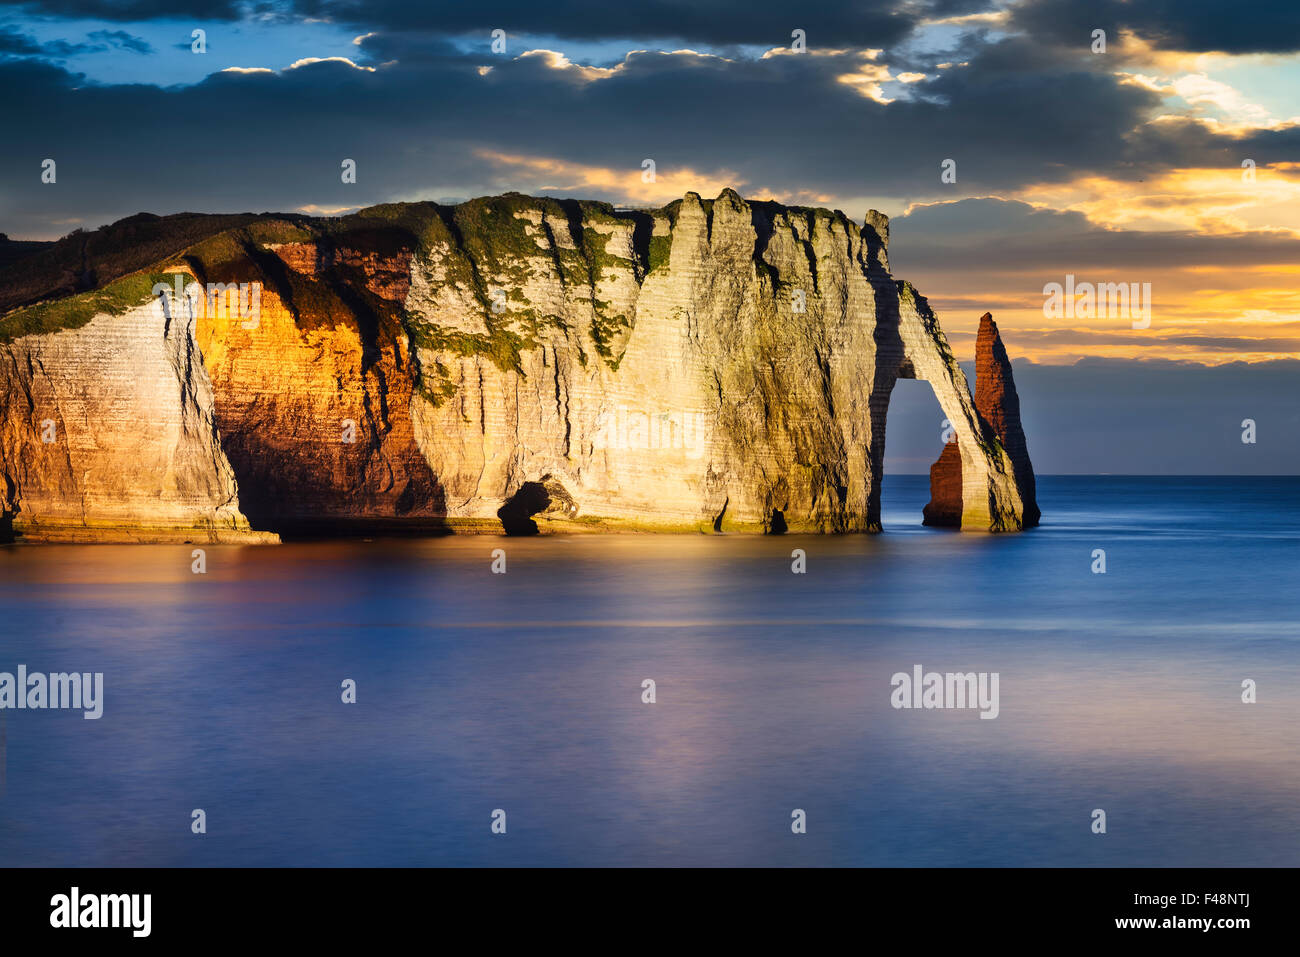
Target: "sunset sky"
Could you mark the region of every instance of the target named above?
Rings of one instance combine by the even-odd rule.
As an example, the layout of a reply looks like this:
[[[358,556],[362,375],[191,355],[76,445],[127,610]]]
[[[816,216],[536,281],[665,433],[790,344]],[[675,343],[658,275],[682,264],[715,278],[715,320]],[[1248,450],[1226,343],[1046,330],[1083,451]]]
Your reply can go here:
[[[408,3],[391,0],[242,3],[231,0],[51,0],[0,5],[0,228],[14,238],[53,238],[139,212],[278,210],[330,214],[385,201],[464,198],[507,190],[658,205],[693,189],[710,198],[729,184],[747,197],[838,208],[859,221],[871,206],[892,216],[892,270],[929,296],[960,356],[971,352],[978,315],[991,309],[1019,358],[1069,364],[1082,357],[1191,360],[1207,364],[1300,357],[1300,9],[1292,0],[1235,4],[1190,0],[900,0],[838,4],[640,0],[635,3]],[[1151,327],[1135,330],[1128,317],[1047,319],[1042,287],[1069,274],[1081,282],[1151,283]],[[56,185],[39,182],[44,158],[58,161]],[[356,185],[339,181],[344,157],[358,163]],[[206,53],[191,49],[194,29],[206,30]],[[956,160],[956,182],[940,181],[946,159]],[[505,52],[492,51],[492,31],[505,30]],[[656,181],[643,183],[644,159],[655,161]],[[1105,52],[1095,52],[1094,30],[1105,30]],[[806,51],[791,49],[796,29],[806,36]]]

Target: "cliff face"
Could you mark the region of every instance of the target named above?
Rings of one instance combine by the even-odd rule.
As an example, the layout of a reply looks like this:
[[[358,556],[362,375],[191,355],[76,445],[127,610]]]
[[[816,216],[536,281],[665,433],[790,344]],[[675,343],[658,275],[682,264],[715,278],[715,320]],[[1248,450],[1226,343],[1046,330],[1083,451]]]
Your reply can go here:
[[[221,450],[213,417],[213,392],[194,341],[192,319],[166,316],[159,303],[153,301],[118,316],[100,316],[81,328],[55,334],[28,336],[0,346],[0,471],[4,472],[4,519],[29,538],[48,540],[179,540],[237,542],[274,540],[274,535],[253,532],[239,508],[235,474]]]
[[[1035,480],[1020,417],[1020,404],[1013,380],[1011,363],[991,314],[985,313],[981,318],[977,335],[975,404],[981,420],[1007,452],[1022,502],[1022,525],[1027,528],[1037,525],[1041,516],[1035,497]],[[924,524],[938,526],[964,525],[964,458],[958,441],[947,444],[930,471],[932,500],[924,509]]]
[[[213,382],[215,417],[225,452],[240,480],[240,503],[255,526],[289,532],[324,531],[350,526],[440,528],[445,514],[440,484],[415,442],[410,411],[417,380],[406,335],[388,313],[399,307],[408,286],[409,255],[382,256],[322,243],[271,244],[271,259],[259,263],[242,258],[213,265],[191,257],[206,286],[217,275],[228,281],[258,273],[277,282],[264,282],[256,324],[235,310],[205,309],[197,324],[197,339]]]
[[[173,525],[216,529],[284,531],[377,528],[514,530],[600,528],[796,531],[877,531],[888,396],[900,376],[927,379],[956,429],[961,452],[960,519],[964,528],[1002,531],[1026,525],[1025,479],[987,415],[981,415],[925,298],[888,275],[888,220],[873,210],[861,228],[839,213],[746,202],[729,189],[712,202],[693,195],[655,212],[620,213],[605,205],[507,195],[450,207],[416,204],[377,207],[341,220],[266,219],[188,246],[155,267],[186,284],[261,283],[257,314],[216,307],[198,291],[95,316],[77,328],[15,337],[1,349],[0,463],[6,479],[5,513],[24,537],[75,536],[81,528]],[[64,301],[54,318],[41,305],[4,316],[0,328],[43,329],[75,312]],[[40,442],[39,422],[56,412],[67,453]]]

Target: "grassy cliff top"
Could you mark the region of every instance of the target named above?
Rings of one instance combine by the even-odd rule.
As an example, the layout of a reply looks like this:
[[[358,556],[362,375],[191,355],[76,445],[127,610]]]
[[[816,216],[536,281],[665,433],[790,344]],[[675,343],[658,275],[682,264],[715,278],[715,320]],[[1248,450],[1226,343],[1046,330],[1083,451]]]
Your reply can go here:
[[[380,204],[338,218],[274,213],[135,215],[90,232],[78,230],[50,244],[5,239],[0,254],[0,341],[81,326],[97,313],[119,314],[145,301],[164,266],[185,259],[203,275],[219,280],[228,269],[245,264],[257,248],[276,243],[315,241],[391,253],[400,249],[423,250],[443,243],[462,250],[473,260],[493,263],[537,252],[516,214],[526,211],[541,213],[554,228],[568,229],[579,251],[597,267],[603,255],[594,225],[632,224],[643,247],[641,269],[651,271],[666,260],[666,237],[649,238],[655,219],[675,222],[683,200],[676,200],[656,210],[619,210],[610,203],[505,193],[452,205],[424,202]],[[749,203],[758,214],[770,217],[781,211],[808,217],[844,217],[840,212],[757,201]],[[700,200],[709,214],[715,200]]]

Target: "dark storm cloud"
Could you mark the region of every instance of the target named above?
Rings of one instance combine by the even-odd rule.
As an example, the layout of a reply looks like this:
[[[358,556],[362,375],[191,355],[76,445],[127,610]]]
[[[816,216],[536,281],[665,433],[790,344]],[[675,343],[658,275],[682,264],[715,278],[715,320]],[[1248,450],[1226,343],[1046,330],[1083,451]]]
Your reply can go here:
[[[855,3],[792,5],[786,0],[752,0],[742,5],[729,0],[638,0],[634,3],[612,3],[607,0],[571,0],[559,3],[539,3],[529,0],[469,4],[448,0],[413,5],[405,0],[302,0],[297,9],[316,16],[327,15],[339,21],[397,29],[437,30],[449,33],[489,32],[500,27],[510,34],[550,35],[583,40],[642,37],[676,38],[719,45],[749,43],[788,46],[793,28],[805,29],[809,43],[823,45],[858,44],[888,45],[902,39],[917,22],[916,14],[900,11],[911,8],[895,0],[861,0]]]
[[[1081,213],[1036,209],[1024,203],[991,199],[970,199],[947,204],[918,207],[891,222],[891,261],[896,271],[945,272],[1056,273],[1088,269],[1159,270],[1198,264],[1245,268],[1268,264],[1290,264],[1300,260],[1300,241],[1281,231],[1207,235],[1175,230],[1156,231],[1110,230],[1093,225]]]
[[[925,7],[926,14],[930,17],[941,18],[960,16],[990,11],[996,8],[997,4],[983,0],[931,0]]]
[[[1118,82],[1088,55],[1072,63],[1020,37],[985,43],[969,51],[968,63],[914,86],[926,99],[877,103],[841,80],[848,73],[880,67],[858,56],[777,56],[762,60],[635,53],[609,78],[588,82],[575,69],[552,69],[546,56],[466,55],[419,35],[380,35],[363,40],[356,55],[362,64],[394,61],[371,72],[328,61],[274,73],[218,73],[191,87],[104,86],[35,61],[0,64],[0,122],[12,144],[0,156],[0,198],[10,235],[47,235],[84,217],[90,227],[139,211],[226,211],[361,206],[429,190],[485,193],[565,184],[564,178],[492,162],[483,151],[638,172],[643,158],[654,158],[662,178],[684,167],[705,175],[731,169],[745,191],[931,198],[951,189],[954,197],[1070,178],[1082,172],[1132,178],[1189,158],[1238,167],[1244,150],[1261,165],[1295,157],[1299,130],[1264,132],[1236,141],[1181,124],[1142,125],[1156,95]],[[358,160],[358,184],[341,185],[337,171],[343,158]],[[41,185],[39,164],[47,156],[59,162],[57,185]],[[940,185],[941,162],[956,159],[958,184]],[[581,187],[573,192],[595,198],[624,199]]]
[[[0,54],[19,55],[41,55],[58,56],[63,54],[55,53],[50,50],[50,44],[43,44],[12,26],[7,25],[0,28]],[[71,49],[71,44],[61,44],[64,48]]]
[[[98,49],[116,48],[128,52],[147,54],[152,52],[151,44],[122,30],[98,30],[88,34],[89,39],[95,42],[91,46]]]
[[[956,159],[958,183],[997,188],[1068,177],[1079,168],[1111,167],[1133,151],[1128,136],[1157,101],[1150,91],[1117,83],[1114,77],[1092,60],[1065,61],[1041,45],[1020,36],[983,44],[968,56],[968,66],[947,69],[911,89],[925,99],[893,104],[881,110],[894,120],[891,132],[901,138],[903,149],[913,146],[914,162],[928,164],[937,180],[939,157]]]
[[[1066,49],[1025,35],[996,38],[971,34],[965,37],[967,68],[946,70],[910,89],[928,99],[940,100],[943,109],[928,101],[899,108],[918,119],[908,132],[920,134],[928,123],[943,127],[927,140],[945,139],[955,152],[970,143],[975,163],[959,164],[958,179],[992,189],[1032,182],[1069,178],[1075,171],[1097,171],[1118,179],[1140,179],[1154,171],[1170,168],[1239,168],[1243,158],[1252,158],[1260,165],[1294,161],[1300,146],[1300,126],[1228,136],[1190,118],[1164,118],[1157,124],[1147,123],[1151,111],[1161,103],[1158,94],[1116,78],[1112,62],[1081,49]]]
[[[1300,153],[1300,126],[1253,130],[1241,136],[1226,136],[1190,119],[1165,119],[1156,127],[1145,128],[1133,135],[1133,155],[1141,159],[1142,166],[1131,170],[1132,175],[1144,174],[1146,170],[1170,167],[1193,168],[1223,167],[1239,169],[1242,158],[1253,158],[1260,166],[1280,162],[1294,162]]]
[[[1118,43],[1121,28],[1132,31],[1159,48],[1197,52],[1218,51],[1233,53],[1284,53],[1300,49],[1300,6],[1293,0],[1259,0],[1246,4],[1230,3],[1219,0],[1027,0],[1013,8],[1012,24],[1043,40],[1086,48],[1091,44],[1091,31],[1099,28],[1107,31],[1108,43]]]
[[[537,187],[510,169],[493,181],[478,148],[631,170],[651,156],[664,176],[683,166],[702,171],[733,169],[754,187],[819,190],[854,196],[869,186],[900,191],[934,189],[941,159],[954,153],[975,168],[1017,175],[1040,163],[1026,155],[1011,165],[977,155],[986,148],[971,136],[981,128],[933,104],[887,106],[867,100],[833,76],[857,65],[842,58],[787,56],[756,62],[648,53],[632,56],[613,78],[586,83],[575,71],[551,69],[543,57],[460,57],[442,46],[369,73],[337,63],[320,63],[276,74],[217,74],[192,87],[163,90],[148,86],[97,86],[33,63],[4,66],[4,88],[15,93],[0,104],[0,119],[36,157],[19,148],[0,157],[7,197],[22,212],[51,219],[199,207],[211,209],[365,205],[434,182]],[[58,185],[36,191],[19,186],[43,156],[61,161]],[[336,171],[343,157],[359,161],[358,186],[341,187]],[[994,118],[984,125],[983,141],[1019,136]],[[362,47],[390,54],[398,45],[371,40]],[[494,67],[486,77],[475,70],[481,62]],[[949,141],[954,128],[965,144]],[[1017,110],[1003,103],[1003,116]]]
[[[58,60],[81,54],[114,50],[142,54],[152,53],[152,47],[146,41],[122,30],[98,30],[88,34],[89,42],[75,43],[59,40],[41,42],[11,25],[0,26],[0,55],[31,56]]]
[[[251,14],[270,14],[291,9],[290,3],[248,2],[241,0],[41,0],[34,2],[0,3],[0,15],[13,16],[32,16],[98,20],[120,22],[142,22],[152,20],[194,19],[199,20],[237,20]]]
[[[607,0],[572,0],[544,4],[529,0],[433,0],[416,4],[407,0],[49,0],[23,3],[0,3],[0,14],[132,22],[162,20],[231,21],[251,17],[299,20],[308,16],[366,29],[466,34],[502,29],[513,35],[552,36],[589,41],[640,38],[677,39],[722,47],[739,44],[789,45],[792,29],[804,29],[810,46],[893,46],[926,19],[997,10],[995,0],[864,0],[831,4],[793,4],[786,0],[639,0],[635,3],[612,3]],[[1215,0],[1025,0],[1011,7],[1010,28],[1024,30],[1043,44],[1087,49],[1093,29],[1102,28],[1114,44],[1121,29],[1132,30],[1159,48],[1227,52],[1289,52],[1300,48],[1300,10],[1292,0],[1262,0],[1243,6]]]
[[[293,0],[245,3],[240,0],[217,0],[211,3],[187,0],[44,0],[38,3],[10,5],[27,13],[128,22],[161,19],[233,20],[248,14],[327,19],[364,28],[463,34],[503,29],[509,34],[530,34],[586,40],[641,38],[672,38],[712,45],[752,44],[789,45],[792,29],[805,29],[809,45],[890,45],[905,37],[924,15],[967,13],[991,8],[991,0],[935,0],[929,4],[899,0],[868,0],[831,4],[793,4],[785,0],[638,0],[634,3],[587,0],[541,3],[531,0],[500,0],[469,3],[462,0]]]

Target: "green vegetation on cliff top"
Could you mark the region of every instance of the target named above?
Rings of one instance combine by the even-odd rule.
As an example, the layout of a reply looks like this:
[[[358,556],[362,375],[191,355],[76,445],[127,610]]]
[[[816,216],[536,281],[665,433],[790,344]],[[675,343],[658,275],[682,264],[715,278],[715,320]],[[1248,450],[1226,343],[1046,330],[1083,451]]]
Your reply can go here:
[[[0,342],[10,342],[22,336],[42,334],[84,326],[97,314],[120,315],[150,300],[156,283],[171,283],[172,276],[159,272],[143,272],[127,275],[99,289],[74,295],[66,298],[35,304],[15,310],[0,318]]]
[[[0,267],[0,315],[39,302],[60,299],[102,288],[131,273],[153,271],[190,246],[211,236],[265,219],[306,220],[310,217],[280,216],[247,213],[224,215],[185,213],[163,216],[141,213],[89,232],[78,229],[54,243],[28,243],[26,255],[9,255]]]
[[[656,219],[676,222],[682,199],[654,211],[619,212],[609,203],[507,194],[446,206],[431,202],[381,204],[341,217],[268,214],[133,216],[90,233],[78,231],[53,244],[38,244],[0,267],[0,311],[0,340],[79,327],[97,313],[118,315],[148,299],[163,266],[184,259],[203,283],[260,280],[279,293],[302,327],[356,322],[373,337],[381,327],[404,329],[414,344],[464,355],[485,355],[503,369],[520,369],[520,352],[538,345],[537,333],[546,325],[562,325],[557,316],[540,316],[513,290],[506,314],[491,312],[492,296],[496,288],[523,285],[541,260],[549,262],[567,288],[578,290],[592,302],[591,336],[596,353],[617,368],[617,342],[631,322],[625,315],[612,313],[597,293],[607,269],[632,269],[638,282],[668,261],[672,238],[652,235]],[[441,330],[410,316],[397,304],[377,296],[337,264],[319,276],[305,275],[286,267],[267,246],[314,241],[324,248],[345,246],[384,257],[441,250],[448,280],[470,292],[483,310],[487,334],[474,335]],[[781,211],[810,219],[843,215],[824,210],[756,202],[749,205],[766,217]],[[607,252],[610,234],[599,226],[632,229],[631,260]],[[699,200],[708,217],[715,201]]]
[[[621,258],[606,251],[611,233],[596,227],[606,226],[643,231],[650,221],[642,214],[619,214],[607,203],[536,198],[514,193],[484,198],[449,207],[435,204],[392,204],[368,208],[344,220],[385,222],[409,235],[421,253],[439,252],[445,280],[469,293],[478,304],[487,333],[469,333],[442,329],[419,318],[409,316],[406,324],[412,343],[427,350],[486,356],[503,370],[522,371],[521,353],[539,345],[542,327],[565,327],[559,316],[538,314],[518,291],[543,269],[553,269],[565,288],[582,291],[593,307],[591,334],[597,354],[617,366],[613,343],[619,331],[630,324],[626,316],[610,314],[597,292],[608,269],[631,269],[639,280],[647,270],[644,260]],[[492,311],[498,288],[506,292],[506,312]]]

